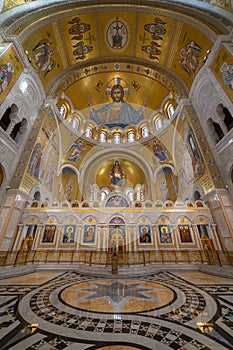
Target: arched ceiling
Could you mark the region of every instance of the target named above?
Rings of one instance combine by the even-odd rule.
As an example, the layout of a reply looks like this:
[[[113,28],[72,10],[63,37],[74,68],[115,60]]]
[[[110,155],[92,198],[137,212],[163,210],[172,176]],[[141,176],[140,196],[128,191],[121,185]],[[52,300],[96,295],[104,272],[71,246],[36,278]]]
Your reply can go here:
[[[5,35],[17,36],[30,63],[38,74],[47,94],[58,99],[62,96],[69,100],[73,109],[80,111],[86,117],[88,113],[88,102],[94,105],[109,102],[109,89],[115,80],[125,87],[125,100],[135,105],[142,105],[143,101],[147,100],[148,111],[159,110],[167,98],[188,94],[196,75],[205,62],[219,34],[227,34],[230,30],[232,14],[232,6],[231,1],[225,1],[225,8],[220,1],[209,1],[213,5],[200,1],[139,1],[135,0],[117,1],[63,1],[39,0],[25,3],[20,0],[12,2],[5,0],[1,17]],[[13,2],[15,7],[10,7]]]

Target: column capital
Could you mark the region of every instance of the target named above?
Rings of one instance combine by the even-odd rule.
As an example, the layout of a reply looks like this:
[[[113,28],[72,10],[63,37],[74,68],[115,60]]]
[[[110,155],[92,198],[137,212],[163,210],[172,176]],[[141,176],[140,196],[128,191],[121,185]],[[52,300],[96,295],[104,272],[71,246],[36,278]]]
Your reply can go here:
[[[220,196],[227,196],[228,198],[232,198],[231,197],[226,188],[217,188],[219,189],[215,189],[211,191],[202,197],[202,200],[206,201],[205,200],[209,201],[214,200],[218,200]]]
[[[30,201],[34,199],[33,198],[25,192],[19,189],[16,189],[8,188],[6,191],[7,196],[8,194],[12,194],[17,196],[17,195],[19,196],[26,201]]]

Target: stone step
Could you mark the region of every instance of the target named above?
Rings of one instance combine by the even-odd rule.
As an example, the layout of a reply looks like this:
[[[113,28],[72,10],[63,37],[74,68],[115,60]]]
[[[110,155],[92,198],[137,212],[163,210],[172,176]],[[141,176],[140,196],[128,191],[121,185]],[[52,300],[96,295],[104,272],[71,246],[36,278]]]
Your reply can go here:
[[[1,267],[0,272],[0,279],[4,279],[28,274],[32,273],[36,271],[36,266],[33,264],[29,264],[25,265],[9,266]]]

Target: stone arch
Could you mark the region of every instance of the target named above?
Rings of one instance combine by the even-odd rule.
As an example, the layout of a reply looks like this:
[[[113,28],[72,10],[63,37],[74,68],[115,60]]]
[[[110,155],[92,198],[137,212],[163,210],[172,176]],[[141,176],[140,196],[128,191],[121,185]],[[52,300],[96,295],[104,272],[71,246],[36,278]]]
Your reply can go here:
[[[30,196],[38,201],[42,200],[41,199],[41,194],[40,187],[37,183],[37,185],[33,186],[31,189],[29,194]]]
[[[69,217],[68,215],[64,221],[64,224],[68,224],[66,225],[71,224],[76,225],[82,223],[82,221],[79,217],[79,216],[74,214],[70,214]]]
[[[165,223],[163,224],[167,223],[174,224],[171,219],[172,217],[162,214],[158,217],[156,224],[161,223]]]
[[[224,118],[225,118],[223,110],[224,106],[230,106],[231,102],[225,93],[224,89],[218,89],[215,87],[219,87],[219,82],[215,76],[207,69],[204,66],[197,75],[195,80],[193,84],[189,95],[193,106],[194,107],[200,121],[207,124],[207,128],[206,129],[203,123],[205,134],[210,144],[215,145],[222,139],[227,132],[227,128],[224,122]]]
[[[205,194],[204,190],[203,190],[202,186],[198,185],[199,184],[194,184],[192,194],[191,200],[196,201],[196,200],[200,200]]]
[[[86,162],[83,162],[83,167],[80,173],[80,188],[83,188],[83,198],[87,197],[88,192],[89,188],[88,189],[89,184],[96,182],[95,175],[96,171],[103,162],[104,161],[109,161],[114,159],[118,159],[120,153],[120,158],[124,159],[136,165],[144,175],[147,182],[145,186],[145,191],[147,191],[147,195],[150,200],[151,196],[151,190],[153,179],[153,175],[152,170],[146,159],[134,151],[123,148],[119,148],[119,151],[115,149],[108,149],[102,150],[93,154]]]
[[[35,215],[30,215],[30,216],[24,219],[23,221],[23,225],[38,225],[39,223],[39,218]]]
[[[175,201],[177,197],[178,193],[178,184],[176,176],[174,171],[174,167],[170,164],[164,164],[159,167],[155,171],[154,175],[156,182],[156,183],[160,182],[158,186],[158,196],[162,198],[158,198],[156,199],[160,199],[164,202],[167,200],[171,200]]]
[[[104,201],[106,198],[110,193],[110,189],[106,187],[101,187],[100,190],[100,201]]]
[[[79,188],[78,181],[79,173],[77,169],[77,168],[72,165],[68,164],[64,164],[61,168],[61,172],[60,185],[59,192],[62,199],[66,199],[67,201],[71,202],[72,200],[81,199],[81,196],[78,197]]]
[[[233,118],[228,108],[226,107],[221,103],[219,104],[218,104],[216,108],[216,112],[221,122],[225,124],[224,125],[228,132],[233,126]]]
[[[145,224],[150,224],[150,225],[152,224],[151,219],[150,217],[144,214],[142,214],[138,217],[137,222],[137,223],[142,225]]]
[[[19,117],[19,109],[18,107],[14,102],[11,106],[6,109],[0,121],[0,125],[10,136],[16,143],[20,143],[23,139],[27,131],[28,122],[26,117],[22,118]]]
[[[209,217],[202,214],[197,216],[196,216],[194,220],[195,224],[197,224],[206,223],[211,224],[211,222]]]
[[[199,191],[197,190],[195,190],[193,194],[193,198],[195,202],[196,201],[200,199],[201,199],[201,195]]]
[[[108,228],[108,248],[112,253],[113,254],[122,255],[126,248],[126,223],[124,218],[117,214],[113,215],[112,215],[110,221],[109,219]]]
[[[191,225],[193,222],[193,218],[188,217],[190,216],[183,215],[181,215],[177,217],[177,224],[181,223],[182,225],[183,221],[189,222],[188,223]]]
[[[34,195],[34,198],[38,201],[40,201],[41,195],[40,197],[40,192],[38,191],[36,191]]]

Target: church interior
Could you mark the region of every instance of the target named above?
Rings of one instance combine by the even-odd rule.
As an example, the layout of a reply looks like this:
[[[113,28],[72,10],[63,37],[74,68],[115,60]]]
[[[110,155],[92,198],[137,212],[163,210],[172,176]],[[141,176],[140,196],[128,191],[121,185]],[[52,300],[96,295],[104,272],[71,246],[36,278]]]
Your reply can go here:
[[[128,350],[142,349],[151,350],[218,350],[233,349],[233,69],[233,0],[2,0],[0,7],[0,349]]]

